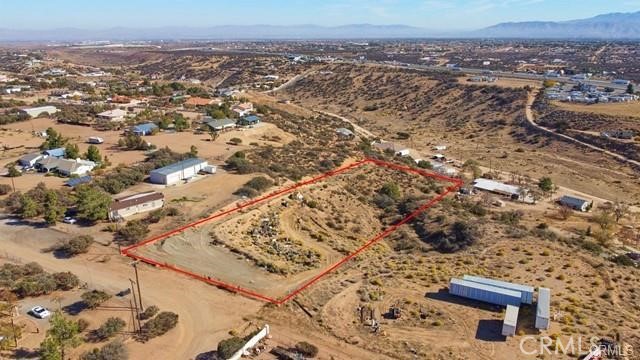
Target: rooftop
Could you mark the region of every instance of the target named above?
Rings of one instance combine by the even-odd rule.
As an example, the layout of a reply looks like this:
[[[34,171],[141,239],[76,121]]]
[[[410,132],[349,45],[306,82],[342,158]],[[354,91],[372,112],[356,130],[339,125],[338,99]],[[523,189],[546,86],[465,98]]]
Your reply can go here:
[[[123,209],[133,206],[157,200],[164,199],[164,195],[161,193],[153,191],[148,191],[123,197],[115,200],[110,206],[111,211]]]
[[[497,192],[509,194],[514,195],[520,195],[521,188],[517,186],[505,184],[500,182],[488,179],[483,178],[479,178],[473,181],[473,186],[480,189],[493,192]]]
[[[536,316],[544,318],[550,318],[550,306],[551,296],[550,289],[540,287],[538,292],[539,292],[536,312]]]
[[[184,169],[185,168],[190,167],[201,164],[205,163],[208,161],[197,158],[189,158],[184,160],[183,160],[167,166],[154,170],[150,173],[162,174],[163,175],[168,175]]]
[[[503,288],[516,291],[526,292],[533,293],[535,287],[498,280],[475,276],[469,275],[464,275],[463,278],[465,280],[484,284]]]
[[[450,281],[450,283],[481,290],[488,291],[499,294],[514,297],[520,299],[521,297],[521,292],[502,288],[485,284],[475,282],[462,279],[452,278]]]

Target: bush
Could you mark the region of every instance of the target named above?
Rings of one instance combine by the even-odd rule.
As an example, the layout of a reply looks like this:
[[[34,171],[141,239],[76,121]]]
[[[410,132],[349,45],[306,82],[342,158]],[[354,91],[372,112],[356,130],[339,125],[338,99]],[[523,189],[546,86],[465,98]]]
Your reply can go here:
[[[242,143],[242,139],[235,137],[229,140],[230,143],[234,145],[238,145]]]
[[[117,235],[119,238],[121,240],[128,243],[137,243],[145,238],[149,231],[148,226],[145,222],[138,220],[134,220],[127,222],[127,224],[119,230],[118,229]]]
[[[154,318],[148,321],[143,325],[140,337],[143,341],[162,335],[172,329],[177,325],[178,321],[178,315],[174,313],[170,312],[161,312]]]
[[[12,187],[10,185],[6,184],[0,184],[0,195],[5,195],[11,192],[12,191]]]
[[[59,272],[52,275],[55,282],[57,290],[62,290],[67,291],[77,287],[80,282],[77,276],[70,272]]]
[[[81,318],[79,319],[78,319],[76,323],[77,323],[78,329],[79,332],[83,332],[88,328],[90,324],[89,323],[86,319]]]
[[[245,340],[234,336],[234,337],[220,341],[217,347],[217,354],[220,358],[225,359],[229,358],[236,352],[245,344]]]
[[[128,352],[124,344],[120,340],[116,340],[99,349],[95,348],[91,351],[83,354],[80,359],[83,360],[127,360],[129,357]]]
[[[94,241],[93,237],[86,235],[79,235],[81,236],[74,237],[61,247],[61,250],[70,256],[74,256],[82,253],[86,253],[91,245]]]
[[[394,183],[385,183],[379,191],[380,194],[388,196],[393,199],[397,200],[401,197],[401,193],[400,189],[398,185]]]
[[[295,345],[295,350],[303,355],[307,357],[314,358],[318,353],[318,347],[314,345],[304,341],[300,342]]]
[[[92,290],[86,292],[81,295],[81,297],[86,306],[91,309],[97,308],[100,305],[112,297],[108,294],[106,292],[98,290]]]
[[[124,329],[126,325],[126,322],[120,318],[116,317],[109,317],[97,330],[96,328],[95,334],[99,339],[104,340],[109,338],[113,336]]]
[[[244,186],[234,192],[234,195],[251,198],[256,196],[260,194],[255,189]]]
[[[159,310],[159,309],[157,306],[153,305],[148,307],[139,315],[140,320],[146,320],[151,318],[157,314]]]
[[[255,177],[247,182],[244,186],[247,187],[254,189],[259,192],[261,192],[269,188],[273,183],[272,181],[263,176],[257,176],[259,177]]]

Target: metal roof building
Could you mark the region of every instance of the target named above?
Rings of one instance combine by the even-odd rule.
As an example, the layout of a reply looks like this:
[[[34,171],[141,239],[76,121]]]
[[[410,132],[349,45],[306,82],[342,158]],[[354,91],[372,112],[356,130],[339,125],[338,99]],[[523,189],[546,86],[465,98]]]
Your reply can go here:
[[[132,132],[137,135],[143,136],[146,135],[150,135],[159,127],[154,123],[146,123],[142,124],[136,125],[132,128]]]
[[[521,299],[522,295],[519,291],[515,291],[502,288],[461,279],[451,278],[449,286],[449,293],[454,295],[502,306],[510,305],[517,306],[521,305]]]
[[[548,330],[550,323],[550,308],[551,296],[550,289],[542,287],[538,289],[538,297],[536,313],[535,326],[537,329],[541,329]]]
[[[473,187],[477,189],[494,193],[510,197],[516,199],[520,199],[522,196],[522,191],[520,187],[513,185],[506,184],[496,181],[488,179],[483,178],[479,178],[474,180]]]
[[[207,161],[197,158],[189,158],[184,160],[158,169],[151,171],[150,176],[150,180],[152,183],[169,185],[192,177],[208,165]]]
[[[463,278],[464,280],[478,283],[497,287],[514,291],[521,293],[521,302],[527,304],[532,304],[533,300],[534,287],[497,280],[481,277],[469,275],[464,275]]]
[[[558,200],[560,204],[564,205],[576,210],[584,212],[588,211],[592,203],[591,201],[575,197],[565,195]]]
[[[502,335],[505,336],[514,336],[516,333],[517,324],[519,311],[519,306],[507,305],[504,321],[503,320]]]

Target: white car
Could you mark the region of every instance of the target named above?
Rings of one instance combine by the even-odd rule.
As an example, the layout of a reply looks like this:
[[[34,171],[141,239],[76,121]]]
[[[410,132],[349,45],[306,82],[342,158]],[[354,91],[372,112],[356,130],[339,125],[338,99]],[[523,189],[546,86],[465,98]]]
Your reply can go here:
[[[69,224],[74,224],[78,221],[75,218],[71,217],[64,217],[63,222]]]
[[[30,310],[30,314],[31,314],[35,317],[42,319],[44,319],[50,316],[52,314],[46,308],[39,306],[35,306]]]

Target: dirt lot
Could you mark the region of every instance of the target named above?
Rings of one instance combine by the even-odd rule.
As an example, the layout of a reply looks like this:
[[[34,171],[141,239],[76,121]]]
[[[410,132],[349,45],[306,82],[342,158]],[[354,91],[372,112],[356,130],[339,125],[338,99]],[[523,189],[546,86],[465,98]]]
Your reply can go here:
[[[523,79],[509,78],[499,78],[493,82],[473,82],[468,80],[472,78],[472,76],[459,77],[458,81],[462,84],[468,85],[489,86],[496,86],[508,88],[521,88],[527,86],[533,87],[537,87],[541,86],[541,81],[536,81]]]
[[[606,104],[602,103],[589,105],[564,102],[553,102],[554,105],[561,109],[576,112],[581,112],[594,113],[615,116],[638,116],[640,113],[640,101],[634,101],[636,102],[622,103],[608,103]]]
[[[280,298],[320,272],[348,255],[384,229],[384,225],[378,220],[379,210],[371,206],[371,198],[390,178],[400,182],[405,190],[405,196],[422,196],[418,182],[429,182],[420,176],[367,164],[360,167],[304,187],[288,195],[280,196],[254,206],[211,221],[199,227],[136,249],[134,253],[233,284],[276,298]]]

